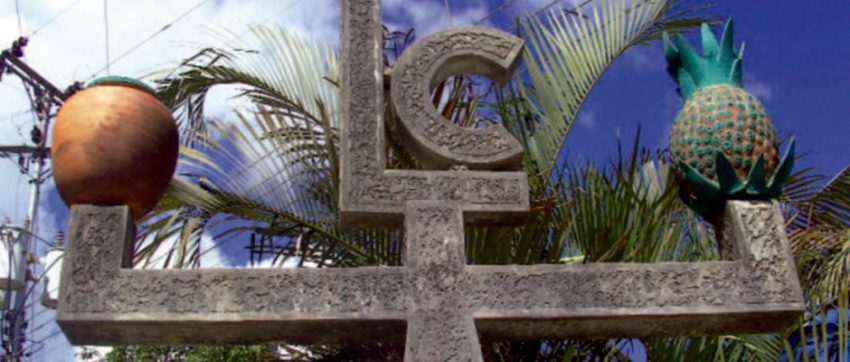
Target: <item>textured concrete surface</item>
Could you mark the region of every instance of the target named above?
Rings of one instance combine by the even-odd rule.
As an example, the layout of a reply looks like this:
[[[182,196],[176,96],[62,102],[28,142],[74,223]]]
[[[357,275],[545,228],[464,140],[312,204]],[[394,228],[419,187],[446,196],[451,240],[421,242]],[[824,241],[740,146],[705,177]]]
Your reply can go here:
[[[722,261],[693,263],[484,266],[465,265],[463,244],[465,223],[508,222],[528,212],[528,187],[525,174],[516,171],[418,170],[385,170],[383,164],[383,94],[380,49],[380,2],[376,0],[343,0],[342,147],[342,174],[341,217],[349,225],[405,226],[406,250],[404,266],[342,269],[276,269],[134,270],[126,268],[132,245],[133,224],[127,207],[72,206],[57,320],[73,344],[198,343],[242,343],[283,340],[306,343],[390,341],[406,341],[406,361],[482,360],[479,338],[537,339],[567,337],[693,335],[720,333],[755,333],[779,330],[803,311],[802,296],[778,205],[764,202],[729,202],[718,232]],[[508,165],[498,158],[482,161],[481,165]],[[462,157],[449,152],[447,158],[469,167]],[[430,152],[439,153],[441,145],[419,144]],[[516,54],[516,41],[507,41],[505,48]],[[498,69],[509,73],[510,55]],[[441,68],[440,60],[423,69]],[[459,137],[479,137],[461,132]]]
[[[470,169],[491,170],[515,170],[520,167],[524,151],[521,145],[499,124],[480,129],[461,128],[445,119],[433,105],[431,97],[433,87],[451,75],[471,73],[483,75],[503,85],[509,81],[520,60],[524,42],[519,38],[498,30],[478,27],[463,27],[444,30],[430,35],[416,42],[404,51],[394,66],[391,85],[391,97],[394,108],[400,120],[400,137],[415,158],[430,169],[447,169],[453,166],[462,165]]]
[[[729,202],[724,225],[723,249],[739,251],[735,260],[695,263],[552,265],[528,266],[465,266],[462,245],[463,216],[459,204],[440,201],[408,202],[405,227],[408,247],[404,266],[343,269],[187,270],[123,270],[132,229],[127,207],[73,206],[57,317],[72,344],[172,343],[242,343],[285,339],[309,343],[406,340],[409,360],[478,359],[477,337],[521,339],[576,336],[637,336],[723,333],[768,332],[782,327],[802,311],[802,298],[777,206],[769,203]]]
[[[341,48],[341,102],[340,107],[342,127],[340,172],[342,180],[340,195],[341,223],[351,226],[402,226],[405,205],[408,201],[435,200],[459,203],[468,222],[493,222],[516,223],[527,212],[529,202],[527,178],[523,172],[445,171],[451,160],[458,161],[453,165],[475,168],[487,165],[516,170],[519,166],[515,155],[517,142],[497,127],[487,130],[463,131],[434,115],[416,114],[417,120],[432,122],[439,134],[451,134],[454,139],[436,139],[428,134],[427,126],[418,123],[409,125],[413,135],[425,136],[422,144],[408,144],[408,149],[421,160],[433,160],[432,166],[444,169],[429,172],[385,169],[384,99],[380,1],[342,1]],[[511,72],[522,42],[508,34],[488,29],[476,28],[475,36],[488,38],[490,43],[502,44],[504,50],[491,54],[469,55],[470,49],[456,31],[449,31],[455,37],[445,41],[428,38],[420,40],[452,47],[451,52],[466,65],[457,71],[468,71],[471,64],[494,63],[485,72],[498,79]],[[422,92],[424,88],[408,82],[414,78],[428,83],[441,77],[437,72],[453,70],[445,63],[453,60],[429,58],[424,64],[397,67],[393,72],[393,82],[401,82],[413,92]],[[473,144],[479,157],[473,158],[463,150],[453,149],[452,145]],[[500,135],[494,138],[481,138],[482,133]],[[404,106],[402,110],[409,113],[414,106]],[[411,49],[421,49],[419,42]],[[410,72],[429,72],[414,75]],[[441,161],[436,155],[447,158]]]

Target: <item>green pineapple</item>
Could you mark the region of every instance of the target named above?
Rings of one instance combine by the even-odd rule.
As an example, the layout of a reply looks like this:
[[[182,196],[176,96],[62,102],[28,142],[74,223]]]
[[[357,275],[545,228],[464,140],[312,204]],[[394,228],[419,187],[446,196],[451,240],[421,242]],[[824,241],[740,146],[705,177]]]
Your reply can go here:
[[[776,132],[761,102],[743,88],[741,71],[743,48],[737,54],[733,47],[733,22],[728,20],[719,43],[706,23],[701,26],[701,35],[703,55],[699,56],[686,40],[677,34],[672,43],[667,33],[663,34],[664,49],[671,73],[677,81],[684,104],[672,126],[670,138],[670,156],[680,180],[683,200],[704,215],[716,215],[727,199],[766,199],[778,197],[793,165],[794,141],[790,142],[789,150],[779,163]]]

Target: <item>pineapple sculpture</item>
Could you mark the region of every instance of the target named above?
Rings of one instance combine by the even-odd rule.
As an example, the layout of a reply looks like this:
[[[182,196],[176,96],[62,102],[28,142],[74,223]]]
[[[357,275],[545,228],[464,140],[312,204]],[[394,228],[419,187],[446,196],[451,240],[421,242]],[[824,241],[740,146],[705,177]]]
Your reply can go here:
[[[681,185],[681,197],[690,206],[705,216],[712,218],[720,213],[726,199],[762,200],[779,197],[783,184],[790,174],[794,157],[794,141],[790,140],[788,149],[780,162],[778,155],[778,144],[775,130],[761,102],[742,87],[742,65],[743,45],[737,54],[733,46],[733,22],[728,20],[719,43],[707,24],[701,24],[702,56],[699,56],[683,37],[676,35],[672,42],[668,34],[663,34],[664,49],[671,75],[677,80],[684,103],[672,127],[670,137],[670,157]]]

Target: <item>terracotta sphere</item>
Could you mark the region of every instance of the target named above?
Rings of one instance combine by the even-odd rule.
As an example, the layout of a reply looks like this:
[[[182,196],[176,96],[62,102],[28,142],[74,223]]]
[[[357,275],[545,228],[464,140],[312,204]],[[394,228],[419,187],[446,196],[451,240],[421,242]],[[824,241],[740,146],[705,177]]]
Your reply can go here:
[[[84,204],[117,205],[125,204],[130,207],[134,219],[138,220],[156,206],[169,184],[175,169],[178,155],[178,134],[174,118],[170,112],[155,95],[153,91],[142,83],[128,78],[108,77],[95,81],[87,88],[71,96],[59,110],[53,130],[51,153],[55,183],[61,197],[67,205]]]

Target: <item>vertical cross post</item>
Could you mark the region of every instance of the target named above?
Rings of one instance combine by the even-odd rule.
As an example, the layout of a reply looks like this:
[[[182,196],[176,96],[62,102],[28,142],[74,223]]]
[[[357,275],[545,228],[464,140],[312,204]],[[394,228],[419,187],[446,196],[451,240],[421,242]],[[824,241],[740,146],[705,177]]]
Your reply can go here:
[[[722,260],[696,263],[613,263],[578,265],[486,266],[466,265],[464,250],[464,224],[514,221],[529,211],[528,177],[518,170],[516,143],[501,129],[461,130],[436,116],[432,106],[421,99],[434,81],[454,72],[477,72],[497,79],[511,73],[523,43],[512,36],[481,28],[452,29],[424,38],[401,58],[392,76],[394,107],[403,118],[406,146],[429,170],[385,170],[380,0],[343,0],[341,106],[342,119],[340,215],[344,225],[404,226],[406,247],[403,267],[284,269],[131,270],[126,263],[132,250],[133,227],[127,206],[72,206],[57,319],[72,344],[205,343],[244,343],[285,340],[304,343],[338,343],[406,340],[406,361],[481,361],[479,338],[524,339],[577,337],[695,335],[722,333],[755,333],[776,331],[803,312],[802,294],[777,203],[729,201],[718,231]]]
[[[413,308],[408,319],[405,356],[405,361],[436,361],[481,360],[481,352],[473,317],[462,307],[465,303],[464,297],[465,267],[463,223],[460,207],[455,203],[442,203],[431,201],[408,202],[405,213],[406,249],[405,265],[410,275],[410,294]]]

